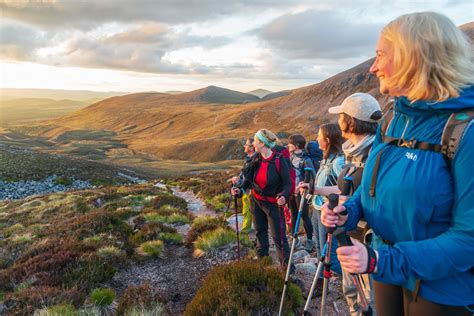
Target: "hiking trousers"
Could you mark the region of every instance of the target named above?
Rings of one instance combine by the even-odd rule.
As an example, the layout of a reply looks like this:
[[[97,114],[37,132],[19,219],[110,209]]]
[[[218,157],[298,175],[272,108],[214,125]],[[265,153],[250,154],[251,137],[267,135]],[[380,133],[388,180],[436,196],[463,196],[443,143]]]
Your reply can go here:
[[[250,231],[252,224],[252,216],[250,208],[251,208],[251,198],[250,194],[244,193],[242,196],[242,210],[243,222],[241,230],[242,233],[247,233]]]
[[[412,292],[402,287],[378,282],[374,280],[373,283],[375,291],[375,303],[378,316],[418,316],[422,315],[439,316],[457,316],[472,315],[465,307],[444,305],[428,301],[419,296],[415,300]]]
[[[272,238],[280,258],[283,258],[285,264],[289,263],[288,262],[290,250],[287,238],[285,233],[286,227],[285,223],[282,219],[283,214],[280,213],[278,205],[264,201],[257,200],[255,197],[252,197],[252,209],[253,221],[256,232],[257,244],[257,256],[260,257],[269,256],[269,243],[268,230],[270,227]]]
[[[295,227],[299,209],[299,205],[301,200],[301,196],[299,193],[290,196],[289,206],[291,211],[291,216],[292,228],[291,235],[293,235]],[[311,220],[309,216],[309,205],[305,199],[305,203],[303,207],[301,218],[306,234],[308,240],[313,238],[313,226]]]

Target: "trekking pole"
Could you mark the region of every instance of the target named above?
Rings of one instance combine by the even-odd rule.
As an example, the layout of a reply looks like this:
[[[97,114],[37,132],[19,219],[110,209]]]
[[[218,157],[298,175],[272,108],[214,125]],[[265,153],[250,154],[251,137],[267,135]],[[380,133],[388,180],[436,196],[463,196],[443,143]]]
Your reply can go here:
[[[296,240],[299,229],[299,225],[303,210],[305,200],[306,190],[305,190],[301,196],[301,198],[297,217],[293,233],[293,238],[289,257],[285,279],[282,295],[279,310],[279,316],[283,315],[282,314],[283,306],[287,287],[291,268],[292,259],[294,251],[294,249],[296,245]]]
[[[364,292],[359,278],[359,274],[352,274],[351,272],[350,276],[352,281],[355,285],[361,302],[362,314],[366,316],[371,316],[373,313],[372,309],[367,300]],[[331,234],[337,239],[340,246],[354,246],[350,238],[345,229],[341,227],[337,227],[335,231]]]
[[[234,204],[235,216],[235,220],[237,239],[237,247],[238,261],[240,261],[240,237],[238,221],[238,207],[237,196],[234,196]]]
[[[327,232],[327,250],[324,262],[324,277],[323,290],[321,306],[321,316],[326,316],[326,304],[329,281],[332,275],[330,268],[331,266],[330,262],[331,260],[332,234],[335,228],[331,227],[325,227]],[[331,194],[328,196],[329,202],[328,208],[332,210],[338,205],[339,196],[336,194]],[[347,214],[347,210],[346,213],[341,215]]]
[[[280,266],[283,270],[284,268],[284,253],[283,249],[284,245],[283,239],[284,240],[283,234],[285,234],[286,233],[284,227],[283,228],[284,218],[284,205],[282,206],[278,205],[279,216],[280,222],[279,228],[280,230],[280,248],[281,250],[279,254],[280,264]]]
[[[327,246],[327,244],[325,244],[321,253],[321,257],[320,257],[316,272],[314,277],[312,283],[306,302],[304,308],[303,315],[306,316],[310,315],[308,311],[310,301],[311,301],[314,290],[319,279],[319,276],[321,272],[324,262],[326,254]]]

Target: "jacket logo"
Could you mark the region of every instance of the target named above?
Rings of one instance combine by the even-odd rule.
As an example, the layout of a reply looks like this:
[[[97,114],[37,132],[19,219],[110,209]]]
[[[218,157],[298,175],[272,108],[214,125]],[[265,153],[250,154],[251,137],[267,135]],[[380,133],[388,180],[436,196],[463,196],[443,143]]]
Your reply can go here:
[[[418,157],[415,153],[408,152],[405,154],[406,158],[407,158],[413,161],[416,161]]]

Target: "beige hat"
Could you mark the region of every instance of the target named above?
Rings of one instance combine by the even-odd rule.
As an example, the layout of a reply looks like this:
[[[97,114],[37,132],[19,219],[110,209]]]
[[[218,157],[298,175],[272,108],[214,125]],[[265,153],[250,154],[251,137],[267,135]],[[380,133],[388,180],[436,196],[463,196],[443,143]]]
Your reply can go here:
[[[350,116],[359,120],[372,123],[376,123],[381,116],[381,110],[380,106],[378,102],[374,97],[369,94],[365,93],[356,93],[351,95],[344,100],[340,106],[329,107],[328,111],[329,113],[336,114],[344,113]],[[378,115],[373,115],[378,111]]]

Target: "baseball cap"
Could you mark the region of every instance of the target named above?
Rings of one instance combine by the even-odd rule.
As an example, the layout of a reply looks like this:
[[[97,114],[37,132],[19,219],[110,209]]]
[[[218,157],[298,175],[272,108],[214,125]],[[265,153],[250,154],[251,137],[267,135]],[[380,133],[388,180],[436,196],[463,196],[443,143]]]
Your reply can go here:
[[[378,102],[374,97],[369,94],[365,93],[355,93],[344,99],[341,105],[332,107],[331,106],[328,110],[329,113],[336,114],[344,113],[350,116],[359,120],[372,123],[376,123],[381,117],[381,110],[380,106]],[[378,111],[377,115],[375,113]]]

